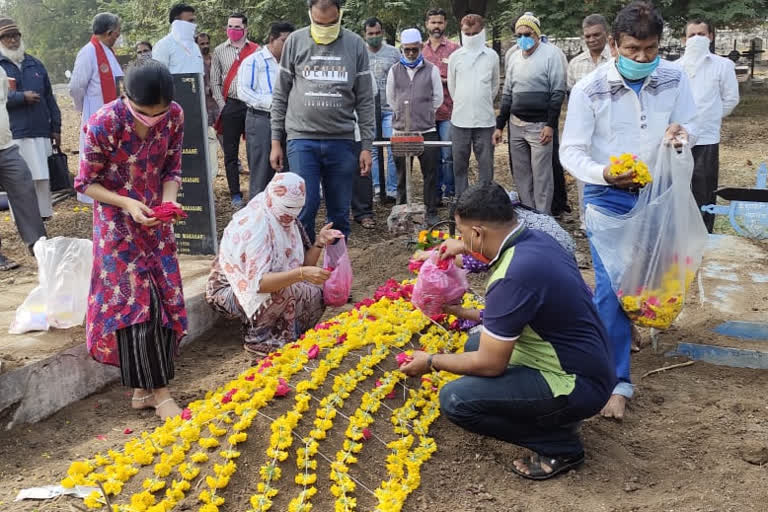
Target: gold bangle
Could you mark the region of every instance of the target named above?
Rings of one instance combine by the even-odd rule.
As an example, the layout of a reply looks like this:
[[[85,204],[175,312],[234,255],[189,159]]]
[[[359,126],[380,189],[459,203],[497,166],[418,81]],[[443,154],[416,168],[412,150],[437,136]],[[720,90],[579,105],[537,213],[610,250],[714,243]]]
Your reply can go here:
[[[303,281],[304,281],[303,271],[303,267],[299,267],[300,280]]]

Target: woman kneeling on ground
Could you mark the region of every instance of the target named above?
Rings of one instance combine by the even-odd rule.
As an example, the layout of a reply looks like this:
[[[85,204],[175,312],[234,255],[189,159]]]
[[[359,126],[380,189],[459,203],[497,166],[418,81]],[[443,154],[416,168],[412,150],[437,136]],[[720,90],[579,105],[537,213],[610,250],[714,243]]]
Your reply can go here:
[[[256,355],[265,355],[295,340],[318,322],[324,311],[322,285],[330,276],[330,272],[316,266],[324,247],[344,236],[329,224],[323,227],[313,246],[297,218],[304,205],[306,194],[304,180],[295,173],[277,173],[265,190],[252,199],[246,207],[236,213],[224,232],[219,254],[213,264],[206,291],[206,300],[215,310],[229,318],[239,318],[242,322],[245,350]]]
[[[455,219],[463,240],[447,240],[441,248],[443,259],[468,254],[490,266],[482,331],[470,337],[462,354],[430,354],[415,351],[412,361],[400,369],[411,377],[442,370],[464,376],[444,386],[440,394],[441,409],[448,419],[465,429],[525,447],[534,452],[531,456],[514,461],[510,469],[522,477],[538,480],[547,479],[577,466],[584,462],[584,450],[579,433],[580,422],[599,412],[610,396],[615,379],[607,337],[574,258],[549,235],[527,227],[517,219],[511,200],[502,187],[493,183],[471,187],[460,197],[455,210]]]
[[[88,348],[93,357],[103,363],[119,366],[123,385],[134,388],[132,406],[137,409],[153,408],[162,419],[182,413],[166,387],[174,375],[174,358],[179,342],[186,332],[187,320],[174,234],[171,224],[161,222],[153,217],[152,209],[167,201],[179,207],[176,200],[181,180],[181,161],[184,117],[181,107],[173,101],[174,89],[172,76],[163,65],[154,61],[146,61],[129,69],[124,82],[126,95],[102,107],[90,120],[87,127],[84,158],[74,188],[95,200],[93,220],[93,263],[86,329]]]

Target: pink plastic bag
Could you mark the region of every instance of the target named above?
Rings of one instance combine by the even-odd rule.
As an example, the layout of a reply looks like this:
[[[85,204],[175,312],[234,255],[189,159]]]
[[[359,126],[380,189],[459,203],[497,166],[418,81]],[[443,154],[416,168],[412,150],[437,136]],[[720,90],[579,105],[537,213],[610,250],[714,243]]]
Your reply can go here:
[[[430,317],[440,314],[444,305],[458,302],[463,296],[469,286],[466,276],[467,272],[457,267],[452,258],[440,262],[436,250],[429,259],[425,261],[420,271],[412,296],[412,303]]]
[[[353,277],[351,264],[344,239],[340,239],[336,244],[326,246],[323,261],[323,268],[331,271],[331,277],[324,283],[323,290],[324,302],[328,305],[334,307],[340,307],[347,303],[350,294]]]

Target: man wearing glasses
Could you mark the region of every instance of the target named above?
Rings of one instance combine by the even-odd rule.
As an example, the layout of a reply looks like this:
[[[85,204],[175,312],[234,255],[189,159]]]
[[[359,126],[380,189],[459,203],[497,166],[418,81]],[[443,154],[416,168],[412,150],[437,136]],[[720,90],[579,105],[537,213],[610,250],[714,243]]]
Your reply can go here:
[[[541,30],[539,20],[530,13],[526,13],[517,20],[515,27],[518,49],[508,58],[500,114],[497,118],[494,143],[500,143],[505,125],[509,122],[509,143],[512,162],[513,175],[522,203],[543,213],[550,214],[554,192],[553,165],[553,142],[554,131],[557,127],[566,89],[566,71],[561,54],[553,44],[541,44]]]
[[[436,110],[443,104],[443,88],[439,69],[424,58],[422,54],[422,45],[421,34],[418,29],[412,28],[403,31],[401,35],[401,50],[403,55],[398,63],[391,67],[388,76],[386,89],[387,101],[394,111],[393,128],[396,132],[406,130],[406,114],[405,101],[409,102],[410,112],[410,122],[409,131],[421,133],[426,141],[436,141],[440,140],[435,121]],[[440,157],[439,149],[435,147],[425,147],[423,153],[419,157],[424,186],[423,193],[426,210],[426,226],[432,226],[440,221],[437,210],[439,199],[437,192],[437,170]],[[405,157],[396,157],[395,161],[398,173],[398,204],[406,204]]]

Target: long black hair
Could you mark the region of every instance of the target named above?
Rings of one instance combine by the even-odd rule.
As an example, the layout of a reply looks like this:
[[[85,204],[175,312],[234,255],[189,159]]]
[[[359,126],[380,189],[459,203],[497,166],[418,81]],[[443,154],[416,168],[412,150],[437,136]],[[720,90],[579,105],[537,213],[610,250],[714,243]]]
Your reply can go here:
[[[133,64],[127,71],[124,80],[125,94],[135,103],[139,105],[148,106],[163,104],[169,104],[174,98],[174,86],[172,74],[165,65],[155,60],[147,60]]]

